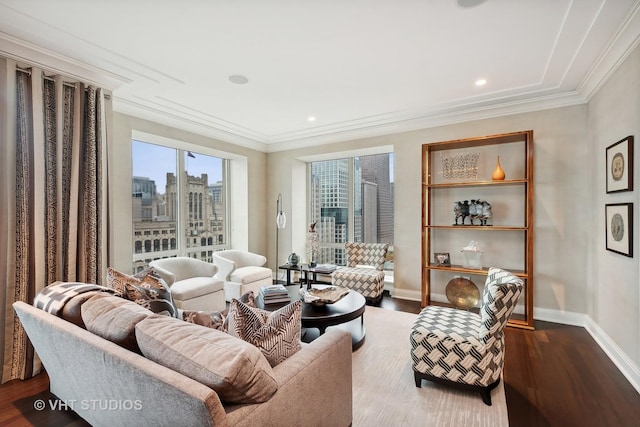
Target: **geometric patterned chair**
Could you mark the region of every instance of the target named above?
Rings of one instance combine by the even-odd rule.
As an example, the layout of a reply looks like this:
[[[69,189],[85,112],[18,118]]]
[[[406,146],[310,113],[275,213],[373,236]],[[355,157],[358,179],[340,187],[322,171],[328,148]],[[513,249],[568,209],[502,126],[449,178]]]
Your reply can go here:
[[[389,244],[384,243],[365,243],[345,242],[345,249],[347,260],[347,266],[339,268],[332,273],[332,285],[336,286],[340,286],[352,289],[362,294],[369,303],[375,304],[381,301],[384,288],[384,280],[385,274],[383,270]]]
[[[523,281],[509,272],[498,268],[490,268],[484,288],[480,309],[480,314],[451,308],[432,306],[425,307],[418,316],[411,330],[410,337],[415,384],[420,388],[422,379],[452,385],[479,392],[485,405],[491,405],[491,390],[499,384],[504,364],[504,338],[503,331],[523,291]]]

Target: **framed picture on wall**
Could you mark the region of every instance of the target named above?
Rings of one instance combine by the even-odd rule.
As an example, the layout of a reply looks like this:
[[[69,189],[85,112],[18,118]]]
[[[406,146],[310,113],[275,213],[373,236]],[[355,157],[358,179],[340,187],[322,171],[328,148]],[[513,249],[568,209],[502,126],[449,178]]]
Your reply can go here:
[[[607,147],[606,152],[606,192],[610,193],[626,191],[633,191],[633,136],[629,136]]]
[[[633,257],[633,203],[620,203],[616,204],[609,204],[605,205],[605,215],[606,245],[606,249],[610,251],[630,257]]]

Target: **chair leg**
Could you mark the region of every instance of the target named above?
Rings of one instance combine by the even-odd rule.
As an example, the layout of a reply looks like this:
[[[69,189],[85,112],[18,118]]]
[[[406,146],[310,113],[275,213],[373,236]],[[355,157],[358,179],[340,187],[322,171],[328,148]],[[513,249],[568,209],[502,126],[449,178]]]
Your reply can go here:
[[[490,391],[486,388],[484,388],[480,390],[480,394],[484,403],[488,406],[492,406]]]
[[[422,378],[422,376],[416,371],[414,371],[414,378],[416,387],[421,388]]]
[[[500,382],[500,378],[498,378],[498,380],[484,388],[482,388],[479,390],[482,397],[483,402],[488,406],[492,406],[491,395],[491,391],[498,386]]]
[[[484,387],[468,384],[460,383],[442,378],[432,376],[432,375],[421,373],[414,369],[414,378],[416,387],[420,388],[422,379],[437,383],[446,385],[463,390],[470,391],[474,391],[480,393],[483,401],[487,406],[492,406],[491,395],[491,391],[498,386],[500,382],[500,378],[496,381],[486,387]]]

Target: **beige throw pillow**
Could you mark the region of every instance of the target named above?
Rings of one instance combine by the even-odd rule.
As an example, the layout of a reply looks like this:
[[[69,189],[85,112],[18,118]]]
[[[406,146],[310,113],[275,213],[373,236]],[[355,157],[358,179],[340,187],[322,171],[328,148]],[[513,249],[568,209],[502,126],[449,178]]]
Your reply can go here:
[[[266,401],[277,391],[278,385],[271,367],[259,350],[251,345],[216,329],[212,329],[163,316],[154,315],[138,323],[135,330],[138,344],[145,357],[206,385],[216,391],[222,401],[232,403],[258,403]]]
[[[280,363],[301,349],[301,325],[302,301],[296,301],[272,312],[249,306],[233,298],[230,304],[229,311],[227,318],[228,324],[228,333],[252,344],[260,349],[272,367]]]
[[[152,315],[152,312],[139,305],[118,296],[114,296],[103,293],[100,293],[93,296],[81,305],[81,316],[87,330],[103,338],[113,342],[136,353],[141,353],[137,344],[135,334],[135,325],[140,321]]]

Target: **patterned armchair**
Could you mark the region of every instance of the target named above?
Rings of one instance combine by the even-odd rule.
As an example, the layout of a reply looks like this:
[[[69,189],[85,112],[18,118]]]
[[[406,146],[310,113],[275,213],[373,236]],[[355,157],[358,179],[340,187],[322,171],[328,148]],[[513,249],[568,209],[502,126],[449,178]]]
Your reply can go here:
[[[450,308],[431,306],[424,308],[413,325],[410,335],[412,349],[411,354],[416,386],[420,388],[422,379],[448,384],[480,392],[484,403],[491,406],[490,391],[499,384],[504,362],[504,341],[503,330],[523,291],[523,281],[509,272],[496,268],[489,268],[481,303],[480,314]]]
[[[332,273],[332,285],[346,287],[354,290],[360,293],[371,303],[376,303],[380,302],[384,288],[384,279],[385,275],[383,269],[389,244],[373,243],[364,243],[346,242],[345,247],[347,259],[347,266],[339,269]]]

